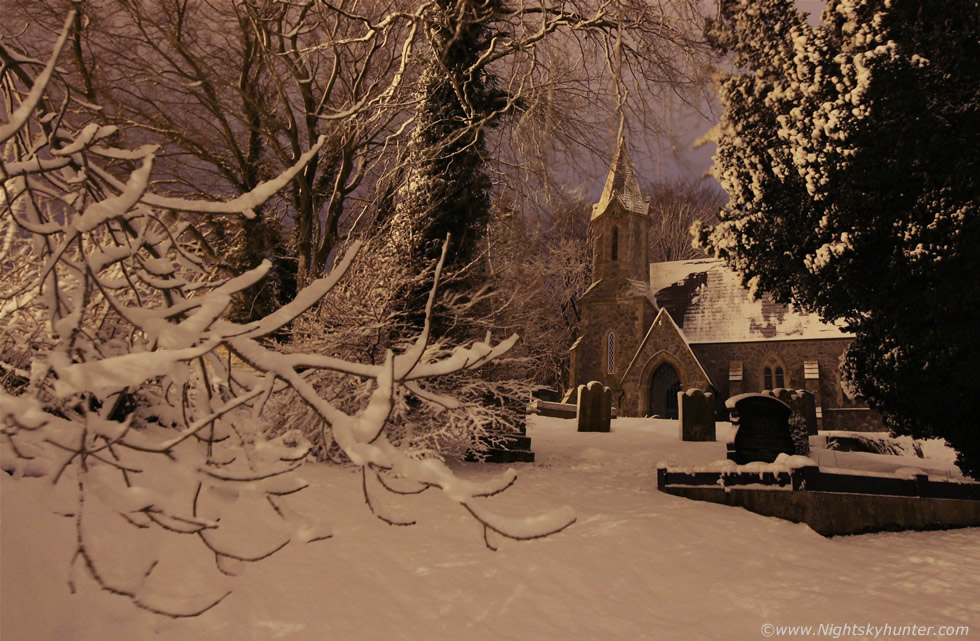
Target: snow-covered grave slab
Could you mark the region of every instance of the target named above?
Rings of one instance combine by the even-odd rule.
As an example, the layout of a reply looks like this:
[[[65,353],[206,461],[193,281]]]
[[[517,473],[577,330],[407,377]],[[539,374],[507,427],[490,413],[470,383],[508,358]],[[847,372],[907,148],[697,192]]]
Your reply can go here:
[[[701,467],[658,467],[658,490],[677,496],[742,507],[756,513],[804,523],[825,536],[883,531],[942,529],[960,527],[980,526],[980,483],[932,477],[919,468],[903,468],[891,473],[835,468],[822,468],[810,457],[780,454],[773,463],[756,462],[740,465],[728,460]]]
[[[561,403],[534,399],[528,404],[527,413],[550,418],[569,419],[574,419],[577,415],[577,406],[573,403]],[[617,415],[617,410],[615,406],[611,410],[611,415],[614,419]]]

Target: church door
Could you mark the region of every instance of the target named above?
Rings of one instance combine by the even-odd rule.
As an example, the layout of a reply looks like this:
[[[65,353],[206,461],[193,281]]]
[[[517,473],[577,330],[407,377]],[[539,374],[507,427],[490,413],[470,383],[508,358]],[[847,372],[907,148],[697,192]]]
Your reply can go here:
[[[649,415],[667,419],[678,419],[678,406],[677,395],[681,388],[680,380],[676,371],[669,363],[662,363],[652,375],[650,386],[649,399]]]

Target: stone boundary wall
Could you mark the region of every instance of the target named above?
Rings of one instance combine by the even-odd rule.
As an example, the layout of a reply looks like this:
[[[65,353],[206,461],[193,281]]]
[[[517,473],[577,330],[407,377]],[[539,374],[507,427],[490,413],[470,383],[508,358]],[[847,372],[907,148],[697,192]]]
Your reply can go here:
[[[863,476],[821,472],[818,467],[803,467],[791,472],[738,472],[730,475],[717,472],[672,472],[666,468],[658,468],[658,489],[671,495],[743,508],[758,514],[804,523],[823,536],[847,535],[886,531],[947,529],[965,527],[980,527],[980,484],[932,481],[924,474],[910,479],[893,476]],[[751,490],[737,485],[756,485]],[[870,489],[888,493],[869,493]],[[772,489],[757,486],[770,485]]]

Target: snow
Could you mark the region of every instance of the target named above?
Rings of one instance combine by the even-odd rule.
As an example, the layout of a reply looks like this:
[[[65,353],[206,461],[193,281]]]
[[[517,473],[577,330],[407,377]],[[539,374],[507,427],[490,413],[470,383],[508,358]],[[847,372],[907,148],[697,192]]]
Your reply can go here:
[[[114,536],[99,540],[100,551],[118,560],[112,574],[127,585],[168,595],[176,607],[199,607],[232,590],[220,605],[195,619],[170,619],[136,609],[125,599],[98,590],[80,567],[74,574],[78,593],[71,595],[66,584],[73,541],[72,520],[54,513],[71,511],[71,487],[53,491],[47,479],[1,477],[0,639],[91,641],[107,639],[305,641],[312,639],[374,640],[521,640],[759,639],[762,624],[976,625],[980,611],[980,529],[891,533],[825,539],[806,527],[739,509],[670,496],[656,490],[656,463],[704,467],[725,457],[725,443],[682,443],[674,421],[614,418],[611,433],[576,433],[575,421],[531,416],[528,429],[538,461],[514,466],[520,478],[508,492],[474,503],[515,521],[569,504],[579,518],[575,524],[552,537],[520,543],[497,537],[498,552],[486,550],[480,525],[436,493],[386,497],[386,509],[419,522],[413,527],[390,527],[371,516],[360,493],[361,475],[353,468],[308,463],[300,472],[310,488],[288,497],[296,511],[329,519],[333,538],[309,544],[293,543],[268,560],[240,566],[236,578],[218,574],[207,554],[188,542],[153,541],[167,559],[141,579],[147,554],[141,545],[120,545]],[[249,525],[235,549],[261,550],[275,538],[268,512],[240,497],[223,515]],[[957,474],[946,460],[817,450],[814,457],[837,456],[838,466],[876,469],[929,466]],[[500,472],[491,464],[457,464],[452,470],[477,484]],[[720,437],[730,437],[730,427],[719,425]]]
[[[730,397],[725,402],[726,407],[730,409],[735,409],[737,403],[744,399],[753,398],[767,398],[778,401],[783,405],[789,407],[786,403],[771,395],[760,393],[753,393],[745,393]]]
[[[130,386],[139,386],[143,381],[172,372],[178,362],[193,360],[211,351],[218,345],[219,341],[212,340],[197,346],[151,352],[136,352],[98,360],[62,366],[60,362],[54,366],[60,377],[55,386],[57,394],[64,397],[84,391],[103,392],[114,392]]]
[[[110,219],[125,216],[136,204],[145,191],[147,187],[154,157],[152,154],[143,159],[141,167],[132,173],[123,191],[117,196],[111,197],[98,201],[87,207],[83,214],[73,219],[71,226],[80,232],[90,232]]]
[[[777,474],[784,473],[790,473],[795,469],[818,465],[817,461],[809,457],[800,455],[789,455],[781,452],[772,463],[756,461],[741,465],[727,459],[721,460],[705,465],[683,467],[662,465],[657,467],[669,467],[671,472],[686,473],[719,472],[726,474],[745,473],[756,473],[760,475],[767,473]]]
[[[747,289],[741,286],[738,275],[726,267],[723,261],[715,259],[696,259],[692,260],[650,264],[650,291],[660,307],[668,309],[677,325],[682,329],[690,344],[838,338],[849,337],[839,327],[822,322],[818,316],[775,303],[767,297],[753,301],[752,291],[755,287],[751,280]]]
[[[96,123],[90,123],[84,127],[82,131],[75,137],[75,140],[63,148],[52,150],[52,155],[59,156],[69,156],[79,152],[91,145],[93,141],[103,139],[117,132],[117,127],[111,125],[107,126],[101,126]]]

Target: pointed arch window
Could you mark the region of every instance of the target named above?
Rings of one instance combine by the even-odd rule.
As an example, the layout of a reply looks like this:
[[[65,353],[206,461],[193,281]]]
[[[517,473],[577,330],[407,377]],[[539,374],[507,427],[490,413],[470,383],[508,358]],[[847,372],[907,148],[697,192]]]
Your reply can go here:
[[[610,332],[607,337],[607,374],[611,374],[615,373],[615,336],[613,332]]]
[[[617,261],[618,259],[619,231],[618,226],[613,226],[611,233],[611,248],[610,255],[612,261]]]
[[[786,388],[786,379],[784,367],[780,364],[770,363],[763,368],[763,389],[768,390],[776,388]]]

